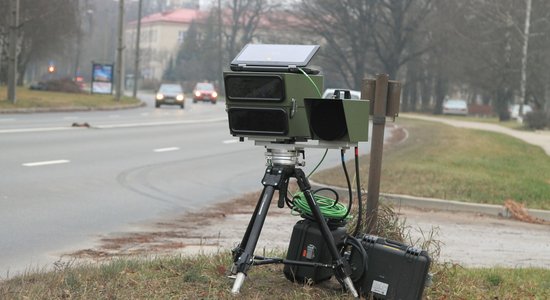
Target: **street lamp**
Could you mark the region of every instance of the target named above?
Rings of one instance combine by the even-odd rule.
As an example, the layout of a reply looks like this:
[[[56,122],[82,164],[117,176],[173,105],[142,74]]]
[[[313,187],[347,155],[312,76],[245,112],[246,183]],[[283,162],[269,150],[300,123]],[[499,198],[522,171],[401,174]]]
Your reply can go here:
[[[118,31],[118,38],[117,55],[116,64],[115,89],[116,87],[115,93],[115,97],[116,101],[120,101],[122,90],[123,78],[122,80],[123,66],[123,62],[122,62],[124,46],[123,41],[123,34],[124,28],[123,30],[124,8],[124,0],[119,0],[119,8]]]
[[[138,9],[137,23],[136,36],[135,55],[134,74],[133,92],[131,97],[136,98],[137,94],[138,82],[138,80],[140,76],[139,68],[140,52],[140,37],[141,27],[142,5],[142,0],[139,0]]]
[[[85,12],[86,20],[87,18],[89,23],[88,26],[86,26],[88,30],[84,30],[82,23],[83,25],[82,18],[79,22],[79,31],[77,34],[76,56],[75,60],[74,77],[75,79],[80,76],[81,76],[80,71],[80,64],[82,48],[82,37],[86,32],[90,30],[91,26],[91,21],[90,20],[94,12],[94,10],[90,9],[88,9],[88,1],[85,1],[85,8],[86,8]]]
[[[9,33],[8,64],[8,88],[7,93],[8,99],[12,104],[16,104],[16,90],[17,68],[17,40],[19,21],[19,0],[10,0],[10,12],[9,14],[10,18]]]

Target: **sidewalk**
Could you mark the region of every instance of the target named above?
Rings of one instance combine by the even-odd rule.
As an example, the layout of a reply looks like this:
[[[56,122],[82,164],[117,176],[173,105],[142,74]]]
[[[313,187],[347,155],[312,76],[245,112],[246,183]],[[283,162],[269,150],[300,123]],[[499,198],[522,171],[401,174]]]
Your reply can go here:
[[[522,131],[511,129],[495,124],[485,123],[479,122],[463,121],[452,119],[448,119],[437,117],[426,116],[414,114],[406,114],[400,114],[400,117],[423,120],[443,123],[449,125],[456,127],[489,131],[501,133],[511,136],[524,141],[527,143],[541,147],[546,153],[546,154],[550,156],[550,130],[530,132],[528,131]]]

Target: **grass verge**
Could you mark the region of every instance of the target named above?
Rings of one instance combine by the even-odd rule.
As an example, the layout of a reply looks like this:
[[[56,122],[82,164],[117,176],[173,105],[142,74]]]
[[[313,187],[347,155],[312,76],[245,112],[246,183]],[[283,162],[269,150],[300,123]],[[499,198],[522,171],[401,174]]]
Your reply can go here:
[[[120,101],[116,101],[113,95],[107,95],[84,93],[67,93],[44,91],[29,90],[28,88],[18,87],[16,91],[17,100],[15,105],[7,100],[7,90],[5,86],[0,86],[0,109],[14,109],[47,108],[96,108],[115,107],[139,104],[141,100],[124,96]]]
[[[529,208],[550,209],[550,159],[542,149],[506,135],[477,130],[463,129],[432,122],[408,119],[399,119],[397,123],[408,131],[408,138],[395,147],[386,147],[382,167],[381,192],[447,199],[469,202],[496,204],[501,205],[508,199],[523,203]],[[314,174],[313,181],[342,186],[346,185],[341,166]],[[361,160],[360,170],[363,186],[367,185],[369,158],[364,156]],[[354,177],[354,169],[350,163],[348,169]]]
[[[23,275],[0,283],[0,299],[234,299],[230,292],[232,281],[226,277],[227,272],[226,268],[231,264],[231,257],[228,252],[210,256],[157,258],[144,260],[128,259],[118,259],[98,266],[86,265],[74,267],[64,264],[58,265],[55,271]],[[550,299],[550,271],[541,269],[465,269],[456,265],[439,265],[434,268],[435,273],[433,285],[425,289],[425,299]],[[341,290],[340,286],[334,279],[314,286],[292,283],[285,279],[280,265],[254,266],[241,290],[240,299],[353,299],[350,295]],[[281,256],[280,252],[272,255]]]

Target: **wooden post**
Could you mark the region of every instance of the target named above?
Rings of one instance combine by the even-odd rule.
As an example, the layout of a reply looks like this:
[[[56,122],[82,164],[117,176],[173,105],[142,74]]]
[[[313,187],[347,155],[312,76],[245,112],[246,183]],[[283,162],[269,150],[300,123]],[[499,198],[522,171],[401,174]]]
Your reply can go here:
[[[366,219],[367,229],[367,233],[376,234],[376,225],[378,216],[379,198],[383,149],[384,143],[384,133],[386,120],[386,116],[394,119],[398,116],[400,105],[401,83],[397,81],[389,80],[388,75],[384,74],[379,74],[376,79],[364,79],[362,83],[361,95],[361,99],[370,100],[370,114],[372,117],[373,130],[370,138],[371,144],[368,185]]]

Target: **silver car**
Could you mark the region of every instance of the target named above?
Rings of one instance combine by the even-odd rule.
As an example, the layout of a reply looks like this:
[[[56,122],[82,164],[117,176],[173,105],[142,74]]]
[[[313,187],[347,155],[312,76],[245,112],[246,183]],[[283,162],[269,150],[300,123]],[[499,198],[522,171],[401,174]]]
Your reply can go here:
[[[446,101],[445,101],[443,105],[443,114],[446,115],[461,115],[465,116],[468,115],[468,106],[466,101],[461,99],[451,99]]]
[[[155,105],[158,109],[162,104],[173,105],[179,105],[183,110],[185,102],[185,98],[183,90],[180,84],[171,84],[163,83],[159,88],[156,94],[155,99]]]

